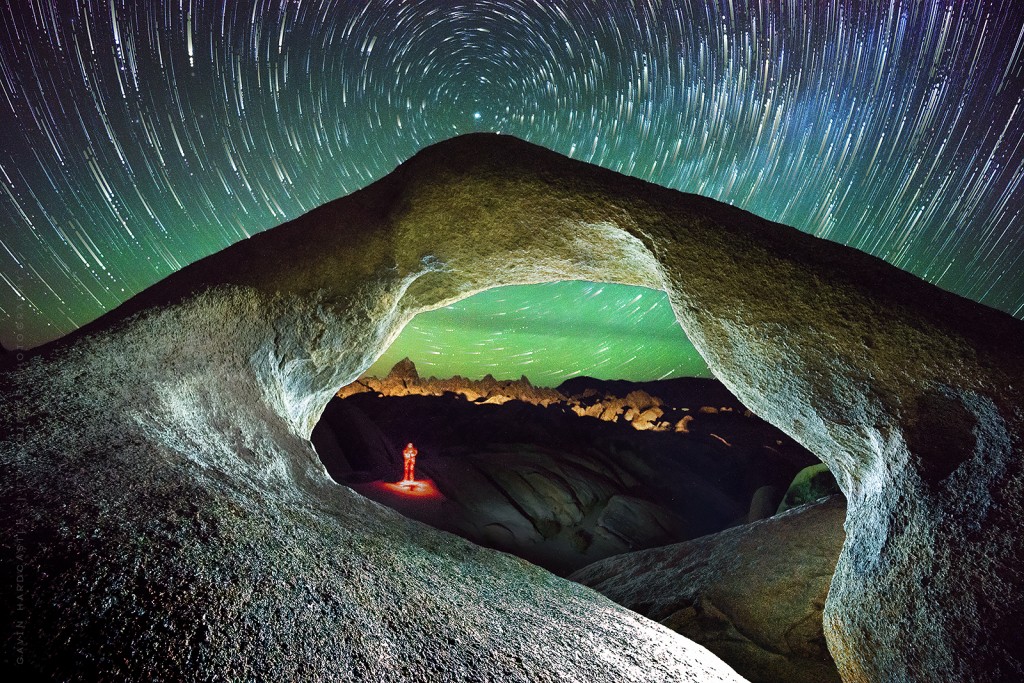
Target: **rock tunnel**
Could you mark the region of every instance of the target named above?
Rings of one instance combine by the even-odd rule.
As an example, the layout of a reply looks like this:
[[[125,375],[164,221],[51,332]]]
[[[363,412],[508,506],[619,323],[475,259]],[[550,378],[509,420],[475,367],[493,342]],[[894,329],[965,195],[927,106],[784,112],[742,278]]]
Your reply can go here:
[[[400,525],[385,538],[410,544],[396,553],[371,543],[379,509],[346,497],[343,510],[307,440],[330,396],[368,367],[414,315],[494,286],[575,279],[638,285],[665,290],[684,330],[721,381],[750,408],[819,456],[831,468],[848,499],[847,536],[825,611],[825,635],[844,681],[996,681],[1023,674],[1021,542],[1024,322],[947,293],[870,256],[708,199],[676,192],[572,160],[509,137],[472,134],[428,148],[373,185],[185,268],[73,335],[53,344],[3,378],[11,406],[8,428],[27,434],[21,484],[34,487],[39,517],[58,504],[58,456],[38,415],[74,412],[65,447],[104,454],[71,493],[74,528],[115,513],[116,544],[170,536],[181,550],[152,563],[153,587],[181,585],[183,566],[198,565],[211,574],[194,585],[217,593],[219,625],[245,611],[292,609],[303,580],[259,597],[238,576],[284,555],[307,576],[346,571],[346,600],[330,618],[365,618],[381,589],[357,567],[385,567],[380,576],[445,558],[427,610],[370,627],[396,653],[415,646],[400,642],[403,630],[435,633],[415,619],[479,622],[479,640],[452,643],[434,660],[409,653],[414,672],[446,667],[470,672],[476,650],[516,653],[519,646],[496,637],[504,622],[469,605],[470,597],[442,584],[468,562],[497,562],[450,540],[410,541],[417,532]],[[648,638],[628,617],[617,615],[596,631],[604,663],[591,680],[644,680],[610,653],[625,641]],[[306,638],[290,655],[317,671],[316,644],[335,637],[337,628],[291,619],[248,635],[255,640]],[[249,643],[232,656],[210,644],[201,661],[237,672],[244,654],[259,673],[287,670]],[[349,632],[348,667],[389,681],[403,678],[378,661],[387,657]],[[720,680],[679,653],[666,655],[658,635],[643,656],[662,662],[683,680]],[[114,494],[169,515],[186,534],[162,529],[114,502]],[[586,612],[587,599],[560,587],[564,608],[532,594],[525,599],[565,613]],[[74,607],[62,616],[38,605],[34,625],[49,618],[86,625],[100,617]],[[342,560],[314,556],[326,539],[361,549]],[[527,610],[525,618],[550,634],[549,612]],[[129,565],[107,559],[101,576],[115,576]],[[238,588],[228,590],[214,578],[222,564]],[[171,622],[199,609],[167,604]],[[275,534],[308,542],[307,551],[272,539]],[[269,541],[253,520],[275,517]],[[528,654],[526,668],[553,666],[539,655]],[[123,483],[142,467],[150,484]],[[210,534],[218,543],[194,547],[196,534]],[[260,560],[228,558],[244,546]],[[176,500],[184,494],[199,508],[187,513]],[[522,602],[503,589],[510,614]],[[173,628],[146,645],[174,641]],[[537,572],[526,583],[551,588]],[[229,638],[212,623],[207,638]],[[67,535],[46,525],[42,538]],[[580,616],[580,633],[595,626]],[[5,518],[27,514],[7,507]],[[141,633],[158,628],[142,619]]]

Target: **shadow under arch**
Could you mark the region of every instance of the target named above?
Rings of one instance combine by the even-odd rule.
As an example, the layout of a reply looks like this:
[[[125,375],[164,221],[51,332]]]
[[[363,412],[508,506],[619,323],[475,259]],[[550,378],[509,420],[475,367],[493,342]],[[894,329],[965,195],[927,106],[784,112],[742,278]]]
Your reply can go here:
[[[708,199],[673,191],[567,158],[507,136],[479,134],[456,138],[428,148],[373,185],[185,268],[79,332],[42,351],[55,360],[117,333],[121,346],[172,369],[237,384],[251,419],[280,420],[297,443],[307,438],[333,392],[362,373],[414,315],[494,286],[576,279],[637,285],[664,290],[684,331],[721,381],[745,404],[819,456],[831,468],[848,499],[847,538],[826,608],[825,631],[844,681],[998,680],[1022,669],[1016,625],[1022,616],[1022,476],[1024,323],[943,291],[870,256]],[[181,359],[182,340],[205,334],[213,324],[224,328],[196,358]],[[293,478],[311,478],[311,463],[291,464]]]

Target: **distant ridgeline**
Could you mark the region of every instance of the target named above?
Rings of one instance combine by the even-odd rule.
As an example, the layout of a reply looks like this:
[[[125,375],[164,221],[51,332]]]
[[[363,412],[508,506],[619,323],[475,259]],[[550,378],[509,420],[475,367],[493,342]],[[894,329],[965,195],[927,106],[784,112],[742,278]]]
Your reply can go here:
[[[751,412],[718,381],[704,378],[682,378],[644,382],[634,382],[623,380],[602,380],[586,377],[572,378],[555,388],[535,387],[525,375],[517,380],[497,380],[490,374],[479,380],[467,379],[457,375],[447,379],[421,378],[413,362],[406,358],[397,363],[384,378],[364,377],[342,388],[337,394],[340,399],[368,391],[388,397],[418,395],[427,396],[458,395],[471,402],[489,404],[501,404],[514,400],[545,407],[556,405],[564,406],[580,416],[589,416],[608,422],[625,422],[639,430],[688,432],[695,414],[716,414],[722,412],[736,412],[752,418]]]

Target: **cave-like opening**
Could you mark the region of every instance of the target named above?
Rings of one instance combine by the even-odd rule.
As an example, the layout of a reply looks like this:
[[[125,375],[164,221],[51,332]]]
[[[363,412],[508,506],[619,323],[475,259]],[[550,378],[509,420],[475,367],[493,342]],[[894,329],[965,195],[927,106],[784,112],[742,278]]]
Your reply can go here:
[[[756,522],[837,492],[835,481],[816,457],[776,428],[756,416],[714,378],[678,324],[664,292],[641,287],[574,281],[491,289],[415,317],[374,364],[330,401],[311,437],[315,448],[332,479],[413,519],[591,584],[643,614],[656,603],[623,600],[602,564],[646,551],[676,554],[691,544],[707,544],[723,534],[746,534]],[[817,620],[807,646],[822,663],[798,663],[820,680],[833,680],[836,674],[824,646],[820,614],[829,577],[841,544],[842,505],[834,500],[798,517],[810,519],[826,566],[808,573],[804,594],[780,599],[779,622],[796,601]],[[650,614],[717,651],[722,649],[706,622],[679,620],[676,613]],[[415,443],[415,483],[403,477],[403,449]],[[739,563],[757,567],[771,551],[735,550]],[[806,558],[795,557],[787,571],[806,571]],[[793,527],[792,516],[769,528]],[[754,589],[749,603],[764,602]],[[672,561],[684,569],[686,557]]]
[[[510,552],[564,575],[607,556],[687,540],[766,517],[803,500],[812,489],[821,494],[834,492],[834,481],[822,485],[823,475],[792,493],[788,489],[802,469],[820,465],[818,459],[773,426],[758,418],[714,378],[679,326],[664,292],[643,287],[563,280],[547,284],[493,288],[415,317],[382,355],[358,380],[341,388],[312,433],[312,442],[332,478],[409,516],[483,545]],[[418,486],[401,486],[405,444],[417,444]]]

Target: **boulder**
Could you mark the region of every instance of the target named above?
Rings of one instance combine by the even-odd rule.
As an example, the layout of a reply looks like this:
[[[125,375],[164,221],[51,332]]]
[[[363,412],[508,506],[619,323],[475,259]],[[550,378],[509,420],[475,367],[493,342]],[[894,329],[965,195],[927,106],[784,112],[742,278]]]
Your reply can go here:
[[[779,487],[771,485],[765,485],[757,489],[752,498],[747,518],[747,522],[753,522],[773,516],[776,512],[784,493]]]
[[[839,488],[834,476],[825,464],[821,463],[803,468],[792,481],[778,505],[777,512],[781,512],[802,505],[813,502],[821,498],[839,493]]]
[[[684,533],[685,523],[664,509],[649,502],[632,496],[614,495],[607,501],[597,520],[596,529],[598,533],[618,540],[627,549],[654,545],[667,538],[678,537]]]
[[[820,503],[800,507],[778,516],[686,542],[607,558],[573,573],[570,578],[597,589],[620,604],[656,620],[710,649],[752,683],[837,683],[841,679],[825,643],[822,616],[829,584],[844,538],[842,527],[846,505],[840,494]]]
[[[396,383],[400,383],[406,387],[414,385],[420,381],[419,375],[414,363],[407,357],[396,363],[392,368],[385,379]]]

